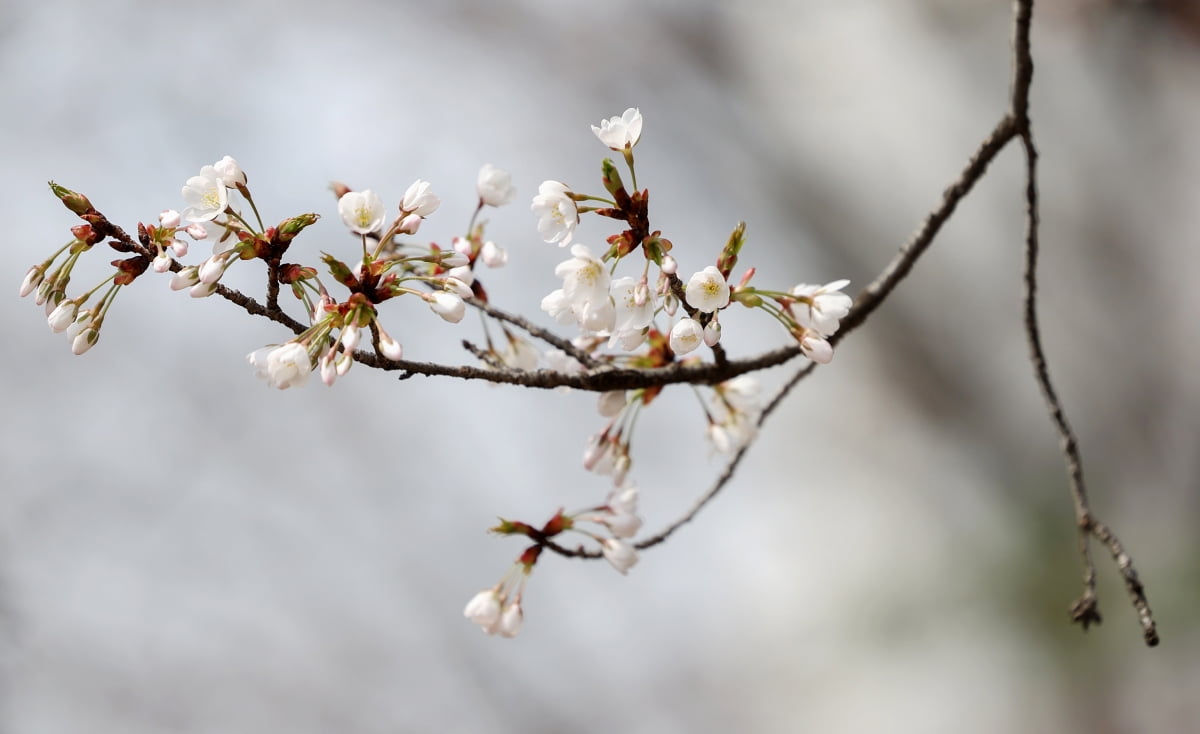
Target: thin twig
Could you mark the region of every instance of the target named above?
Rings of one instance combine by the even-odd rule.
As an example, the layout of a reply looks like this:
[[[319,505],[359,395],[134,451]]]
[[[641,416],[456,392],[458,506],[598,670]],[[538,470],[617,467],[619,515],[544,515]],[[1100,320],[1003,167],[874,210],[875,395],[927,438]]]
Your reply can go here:
[[[470,298],[466,302],[496,319],[507,322],[523,330],[527,333],[563,351],[588,368],[600,366],[600,362],[591,355],[575,346],[571,341],[563,338],[546,329],[542,328],[522,317],[499,309],[487,302],[474,298]]]
[[[1033,0],[1017,0],[1014,30],[1014,76],[1010,116],[1016,123],[1024,154],[1026,169],[1026,218],[1023,311],[1023,321],[1035,377],[1058,437],[1068,473],[1070,490],[1075,509],[1083,574],[1084,592],[1070,609],[1071,619],[1085,628],[1101,622],[1096,591],[1096,572],[1088,541],[1094,536],[1109,549],[1120,571],[1143,632],[1144,642],[1151,647],[1160,643],[1156,627],[1144,590],[1132,561],[1111,529],[1096,518],[1090,507],[1077,440],[1051,380],[1041,338],[1036,306],[1037,286],[1037,265],[1039,253],[1039,198],[1037,184],[1037,155],[1028,108],[1033,62],[1030,50],[1030,34]]]

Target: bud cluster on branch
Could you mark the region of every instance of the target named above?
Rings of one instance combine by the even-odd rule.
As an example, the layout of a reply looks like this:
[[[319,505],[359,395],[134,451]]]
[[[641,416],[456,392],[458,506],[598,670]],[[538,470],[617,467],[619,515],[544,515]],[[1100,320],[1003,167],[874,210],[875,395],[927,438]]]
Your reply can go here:
[[[257,303],[221,284],[230,268],[257,259],[265,264],[266,306],[258,309],[293,329],[290,340],[253,350],[247,357],[257,376],[278,390],[304,385],[314,372],[330,387],[358,361],[387,369],[400,365],[413,372],[398,337],[404,332],[385,311],[385,302],[398,297],[420,298],[444,321],[457,325],[471,306],[483,314],[485,348],[469,348],[489,371],[577,376],[624,368],[652,373],[704,364],[696,350],[705,345],[717,366],[729,363],[722,348],[721,312],[735,305],[765,312],[780,323],[803,355],[822,365],[833,360],[831,339],[852,307],[845,280],[780,288],[752,286],[753,266],[731,281],[746,244],[744,223],[705,255],[702,246],[688,248],[689,258],[701,261],[686,281],[679,277],[680,255],[674,243],[650,225],[649,189],[638,188],[634,151],[642,135],[643,117],[637,108],[591,127],[598,140],[621,156],[631,186],[611,158],[601,162],[603,193],[585,194],[555,179],[542,182],[530,205],[542,240],[570,248],[570,257],[554,269],[562,284],[543,298],[540,307],[559,324],[577,329],[572,337],[553,336],[495,308],[479,276],[480,266],[495,268],[509,264],[509,251],[487,238],[482,210],[508,204],[516,197],[509,173],[487,163],[476,179],[476,207],[464,230],[447,248],[415,237],[442,203],[429,182],[417,179],[392,209],[370,188],[359,190],[334,182],[338,216],[357,242],[352,258],[321,252],[319,264],[290,261],[314,250],[300,247],[296,239],[320,219],[317,213],[298,214],[267,227],[240,163],[228,156],[203,167],[182,186],[183,210],[163,209],[155,224],[138,223],[136,241],[98,212],[86,197],[53,183],[50,188],[84,223],[73,228],[71,241],[27,273],[20,295],[35,293],[53,331],[71,331],[76,355],[94,347],[117,293],[148,271],[170,274],[169,286],[201,299],[218,293],[255,314]],[[523,586],[544,547],[559,548],[556,538],[568,530],[583,534],[623,574],[638,561],[629,541],[642,526],[636,512],[637,489],[630,479],[636,418],[665,389],[662,383],[601,393],[598,411],[607,424],[585,442],[583,468],[612,478],[612,491],[605,504],[569,516],[560,511],[540,528],[518,521],[502,521],[495,533],[524,535],[533,541],[501,584],[473,599],[465,613],[487,631],[513,637],[521,625]],[[697,390],[709,440],[717,453],[734,454],[754,439],[761,410],[758,385],[750,375],[737,373],[725,380],[705,380],[710,397]],[[116,272],[88,291],[68,296],[71,273],[80,256],[103,242],[130,257],[112,262]],[[582,217],[589,214],[618,224],[603,248],[593,249],[575,240]],[[213,242],[211,255],[196,264],[183,264],[190,247],[181,236]],[[288,286],[304,316],[293,317],[277,302],[281,286]],[[606,532],[584,530],[589,523]]]

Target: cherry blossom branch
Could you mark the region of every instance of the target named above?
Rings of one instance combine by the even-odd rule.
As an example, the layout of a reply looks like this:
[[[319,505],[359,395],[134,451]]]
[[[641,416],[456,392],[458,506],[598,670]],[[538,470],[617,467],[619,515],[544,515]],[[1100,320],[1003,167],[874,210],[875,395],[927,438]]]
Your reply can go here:
[[[527,333],[565,352],[587,367],[595,367],[601,364],[591,355],[575,346],[572,342],[534,324],[522,317],[501,310],[484,301],[476,298],[465,301],[470,305],[482,311],[495,319],[509,323],[521,329]]]
[[[542,308],[559,320],[574,318],[589,333],[610,333],[585,317],[595,303],[605,304],[612,342],[630,351],[649,341],[650,349],[629,366],[596,356],[567,339],[489,303],[472,270],[478,257],[493,268],[508,260],[501,247],[483,241],[481,225],[447,251],[431,245],[428,253],[382,258],[380,247],[368,253],[368,237],[393,243],[397,233],[413,234],[441,202],[420,179],[410,187],[390,228],[384,229],[386,209],[377,194],[336,185],[342,222],[362,238],[363,261],[353,269],[330,255],[323,256],[333,278],[352,291],[346,302],[334,302],[311,268],[281,262],[291,240],[320,217],[309,212],[264,229],[238,163],[228,156],[189,179],[184,191],[193,225],[181,228],[179,212],[163,211],[157,226],[139,224],[136,240],[95,210],[86,197],[51,183],[52,191],[86,222],[71,229],[76,238],[27,274],[20,295],[37,290],[53,331],[76,328],[71,349],[80,355],[94,344],[113,295],[152,266],[157,272],[174,271],[171,288],[188,287],[197,298],[215,293],[253,316],[263,316],[292,330],[298,339],[250,355],[250,361],[274,388],[301,384],[318,364],[323,381],[330,385],[356,361],[409,378],[417,375],[454,377],[544,389],[566,387],[598,392],[641,391],[616,412],[648,403],[661,387],[675,383],[708,384],[732,412],[733,378],[807,356],[810,362],[796,371],[757,414],[743,411],[741,445],[707,491],[679,518],[631,547],[622,540],[637,533],[636,488],[621,488],[629,462],[625,424],[597,435],[584,466],[592,471],[609,447],[618,447],[625,468],[610,468],[618,486],[607,503],[577,516],[558,514],[541,529],[504,520],[496,532],[525,535],[534,542],[518,562],[519,575],[527,576],[543,548],[569,557],[606,558],[622,573],[636,562],[636,550],[655,547],[693,519],[728,485],[753,442],[753,435],[798,384],[832,356],[833,346],[866,322],[910,272],[1002,149],[1019,138],[1026,167],[1023,320],[1036,380],[1061,443],[1074,503],[1084,570],[1084,591],[1070,615],[1085,628],[1100,621],[1090,540],[1093,536],[1109,549],[1124,580],[1148,645],[1159,643],[1155,624],[1136,570],[1115,534],[1091,512],[1077,442],[1049,376],[1036,313],[1039,210],[1037,155],[1028,109],[1033,70],[1030,40],[1033,0],[1014,0],[1013,77],[1007,112],[980,144],[937,205],[854,302],[839,291],[848,281],[776,291],[748,287],[753,267],[733,289],[728,281],[744,240],[744,224],[738,224],[717,260],[683,284],[677,273],[670,242],[649,227],[646,189],[627,192],[613,163],[605,158],[603,182],[613,201],[572,192],[562,182],[544,181],[533,204],[544,240],[568,242],[583,211],[627,222],[628,229],[610,238],[605,261],[640,248],[661,271],[657,294],[665,294],[663,309],[672,316],[680,304],[686,312],[667,337],[651,327],[655,309],[645,276],[610,282],[602,261],[580,244],[572,246],[572,260],[560,264],[564,287],[545,298]],[[568,354],[583,368],[578,372],[512,367],[534,364],[462,341],[464,348],[486,366],[442,364],[405,360],[400,345],[378,324],[375,304],[403,294],[417,294],[445,321],[460,322],[466,304]],[[772,313],[800,343],[732,361],[720,345],[719,311],[734,301]],[[110,236],[110,247],[133,256],[113,262],[118,272],[77,298],[65,297],[70,272],[78,255]],[[466,614],[490,631],[512,636],[520,626],[520,590],[499,619],[498,596],[510,581],[473,599]],[[592,129],[609,149],[622,152],[633,175],[633,147],[641,133],[641,112],[632,108]],[[187,245],[172,238],[180,231],[204,240],[203,222],[216,222],[233,241],[199,266],[185,268],[168,254],[186,255]],[[234,261],[260,258],[267,265],[265,304],[217,282]],[[508,174],[485,165],[478,180],[479,208],[507,203],[513,194]],[[573,527],[576,520],[604,525],[611,539],[580,530],[601,544],[601,550],[561,546],[554,538]],[[279,305],[280,286],[286,284],[304,301],[311,326],[288,315]],[[728,424],[707,410],[711,440],[724,452],[733,448]],[[226,202],[229,190],[238,190],[254,210],[257,229]],[[684,357],[702,342],[712,348],[712,363]],[[68,259],[39,287],[47,267],[69,247]],[[370,331],[373,350],[356,350],[364,326]],[[102,288],[108,288],[95,307],[82,308]],[[609,207],[577,207],[586,199],[609,203]],[[506,328],[512,355],[522,346]],[[600,297],[590,292],[600,282]]]
[[[1113,531],[1095,516],[1090,507],[1077,440],[1051,379],[1041,339],[1036,306],[1039,241],[1039,198],[1037,184],[1037,155],[1028,109],[1028,93],[1034,71],[1029,40],[1033,0],[1017,0],[1014,36],[1014,83],[1009,117],[1015,121],[1024,154],[1026,173],[1026,218],[1023,309],[1023,321],[1036,381],[1059,439],[1067,470],[1079,535],[1079,548],[1084,569],[1082,595],[1070,608],[1071,619],[1085,628],[1101,622],[1096,591],[1096,570],[1090,550],[1090,537],[1094,537],[1109,549],[1121,575],[1143,631],[1143,638],[1148,647],[1160,643],[1156,625],[1141,582],[1131,559]]]
[[[1036,313],[1036,269],[1039,250],[1039,205],[1036,168],[1037,155],[1028,110],[1033,67],[1030,40],[1033,0],[1015,0],[1013,56],[1014,73],[1009,111],[980,145],[954,183],[945,190],[941,204],[929,213],[917,231],[904,243],[888,266],[860,293],[850,313],[842,321],[842,329],[829,340],[834,344],[865,322],[909,272],[936,237],[959,203],[983,176],[992,160],[1015,138],[1020,138],[1026,163],[1026,217],[1024,295],[1024,323],[1036,379],[1059,437],[1070,480],[1070,490],[1076,510],[1080,551],[1084,567],[1084,594],[1071,606],[1071,619],[1086,628],[1101,621],[1095,588],[1097,573],[1088,545],[1092,536],[1108,548],[1124,581],[1148,647],[1160,643],[1156,625],[1136,569],[1115,533],[1095,516],[1089,505],[1078,444],[1049,376]],[[719,477],[683,516],[634,546],[641,551],[661,543],[694,518],[728,484],[752,444],[746,444],[732,457]],[[757,422],[760,427],[798,383],[813,372],[817,363],[811,363],[798,370],[765,406]],[[563,556],[590,558],[602,558],[602,553],[581,547],[570,549],[547,540],[545,546]]]

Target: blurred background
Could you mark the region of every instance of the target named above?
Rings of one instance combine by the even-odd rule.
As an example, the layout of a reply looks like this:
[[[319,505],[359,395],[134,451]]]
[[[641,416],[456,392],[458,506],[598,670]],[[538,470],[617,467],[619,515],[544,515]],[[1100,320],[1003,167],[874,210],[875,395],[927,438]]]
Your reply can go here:
[[[851,278],[853,294],[883,267],[1006,109],[1011,4],[981,0],[485,2],[48,2],[0,4],[0,219],[6,223],[6,378],[0,384],[0,730],[6,734],[242,732],[1180,732],[1200,721],[1199,555],[1200,357],[1197,335],[1200,211],[1200,14],[1190,1],[1046,0],[1036,8],[1033,113],[1040,150],[1044,248],[1041,313],[1052,373],[1081,443],[1096,512],[1116,529],[1140,568],[1164,643],[1148,650],[1109,558],[1096,548],[1104,624],[1083,634],[1066,616],[1081,587],[1072,509],[1054,436],[1033,382],[1020,327],[1021,163],[1016,147],[1003,153],[893,299],[777,412],[729,488],[696,520],[622,578],[605,564],[544,557],[526,591],[526,627],[516,641],[485,637],[460,614],[469,597],[498,580],[523,545],[485,534],[496,515],[534,521],[602,500],[608,483],[579,467],[585,439],[602,426],[592,396],[393,376],[358,367],[336,385],[275,392],[253,377],[244,355],[289,335],[218,300],[194,301],[151,272],[120,296],[95,350],[76,358],[31,300],[15,298],[23,273],[67,240],[75,220],[44,188],[48,178],[80,191],[127,230],[181,204],[179,187],[202,166],[230,153],[242,163],[267,221],[315,210],[325,218],[292,246],[309,263],[323,250],[354,257],[326,185],[334,178],[396,202],[413,179],[428,178],[445,202],[420,233],[446,244],[467,226],[478,168],[487,161],[513,172],[518,201],[490,214],[489,235],[510,250],[510,267],[482,275],[497,305],[550,322],[537,308],[565,251],[539,241],[527,203],[543,178],[598,192],[602,149],[587,126],[638,105],[647,123],[637,152],[639,183],[653,191],[651,213],[688,273],[710,262],[738,219],[750,223],[742,264],[756,266],[761,287]],[[680,515],[722,468],[703,440],[703,417],[691,390],[671,389],[641,419],[633,469],[649,532]],[[458,341],[481,338],[476,319],[450,327],[420,305],[396,304],[384,318],[411,358],[472,363]],[[779,326],[759,314],[728,314],[724,345],[742,357],[787,341]],[[109,257],[98,248],[77,271],[76,290],[105,277]],[[261,295],[257,264],[231,270],[230,284]],[[577,240],[598,246],[612,230],[586,218]],[[773,386],[790,370],[762,375]]]

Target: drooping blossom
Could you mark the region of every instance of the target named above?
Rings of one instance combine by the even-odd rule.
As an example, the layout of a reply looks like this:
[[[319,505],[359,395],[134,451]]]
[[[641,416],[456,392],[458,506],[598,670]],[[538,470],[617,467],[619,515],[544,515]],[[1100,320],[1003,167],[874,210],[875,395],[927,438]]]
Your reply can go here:
[[[704,335],[703,328],[698,321],[686,317],[681,319],[672,327],[669,337],[669,344],[674,353],[679,356],[692,352],[702,344]]]
[[[558,243],[560,247],[565,246],[570,243],[579,220],[578,208],[575,201],[570,195],[570,190],[565,183],[547,180],[539,186],[538,194],[533,198],[531,210],[538,218],[538,232],[547,243]]]
[[[841,291],[851,281],[842,279],[821,286],[805,284],[799,284],[792,289],[791,295],[801,302],[793,310],[799,324],[806,329],[815,331],[821,336],[828,338],[836,333],[840,325],[840,320],[848,314],[853,302],[852,298]]]

